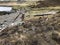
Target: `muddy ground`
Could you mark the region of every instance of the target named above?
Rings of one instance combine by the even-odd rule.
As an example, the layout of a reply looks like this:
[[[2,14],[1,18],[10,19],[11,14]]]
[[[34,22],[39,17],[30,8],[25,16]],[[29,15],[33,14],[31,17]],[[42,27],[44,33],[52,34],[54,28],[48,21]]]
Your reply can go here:
[[[60,32],[60,14],[58,14],[54,16],[48,19],[49,18],[42,18],[44,17],[37,19],[34,20],[34,19],[26,21],[25,22],[24,24],[20,26],[12,27],[11,29],[7,29],[1,32],[0,33],[0,45],[60,45],[59,41],[60,43],[60,37],[59,33],[55,33],[55,31]],[[57,38],[54,38],[55,37]]]

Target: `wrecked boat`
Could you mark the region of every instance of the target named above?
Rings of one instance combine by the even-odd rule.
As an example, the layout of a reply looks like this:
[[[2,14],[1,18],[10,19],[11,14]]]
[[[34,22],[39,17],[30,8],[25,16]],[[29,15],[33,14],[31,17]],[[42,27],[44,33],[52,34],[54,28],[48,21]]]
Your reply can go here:
[[[0,14],[9,14],[14,12],[14,9],[10,6],[0,6]]]

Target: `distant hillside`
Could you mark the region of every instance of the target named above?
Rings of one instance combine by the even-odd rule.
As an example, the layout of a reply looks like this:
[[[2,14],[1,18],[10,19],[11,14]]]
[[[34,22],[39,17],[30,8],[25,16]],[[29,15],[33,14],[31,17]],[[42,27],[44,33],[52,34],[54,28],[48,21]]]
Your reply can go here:
[[[51,6],[51,5],[54,6],[59,6],[60,4],[60,0],[45,0],[46,3]]]
[[[32,7],[44,7],[55,6],[60,6],[60,0],[45,0],[43,1],[37,1],[37,5],[33,5]]]

